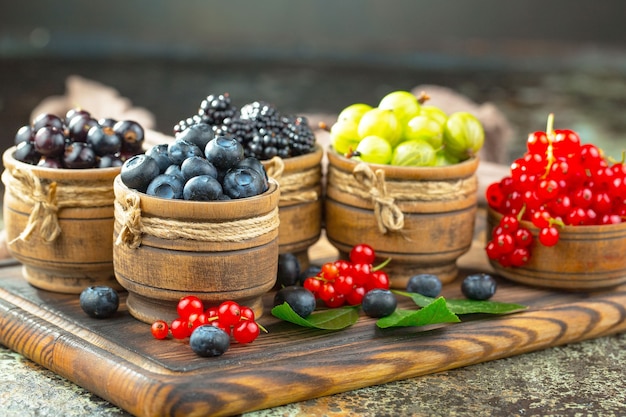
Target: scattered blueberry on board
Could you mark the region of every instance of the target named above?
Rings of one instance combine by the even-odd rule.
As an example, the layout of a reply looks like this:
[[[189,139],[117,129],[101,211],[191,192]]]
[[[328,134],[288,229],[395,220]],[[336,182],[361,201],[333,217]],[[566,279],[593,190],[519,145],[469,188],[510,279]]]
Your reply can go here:
[[[296,314],[304,318],[310,315],[315,310],[316,304],[316,299],[314,294],[306,288],[295,285],[285,287],[277,291],[274,297],[273,306],[281,305],[286,302]]]
[[[372,289],[364,295],[361,306],[364,313],[368,316],[374,318],[378,318],[385,317],[391,314],[396,310],[397,304],[397,298],[390,290],[382,289]]]
[[[108,318],[113,316],[117,311],[119,307],[119,297],[116,290],[107,286],[91,286],[86,288],[81,292],[79,300],[81,309],[89,316],[93,318]]]
[[[91,113],[83,109],[73,108],[68,111],[64,118],[48,113],[41,113],[34,118],[31,124],[25,125],[18,129],[14,139],[16,147],[13,157],[18,161],[42,167],[62,169],[81,169],[119,167],[129,158],[135,155],[143,153],[144,129],[139,123],[131,120],[122,120],[118,121],[110,118],[96,120]]]
[[[463,280],[461,287],[461,291],[467,298],[475,300],[487,300],[495,294],[497,288],[497,284],[495,280],[491,275],[483,273],[479,273],[475,274],[469,275]]]
[[[210,324],[203,324],[192,331],[189,341],[189,344],[194,353],[203,357],[211,357],[220,356],[226,352],[230,346],[230,335],[221,329]]]
[[[440,280],[437,275],[431,274],[417,274],[410,278],[407,284],[406,291],[414,293],[418,293],[425,296],[433,298],[437,297],[440,293],[442,289],[442,284]]]

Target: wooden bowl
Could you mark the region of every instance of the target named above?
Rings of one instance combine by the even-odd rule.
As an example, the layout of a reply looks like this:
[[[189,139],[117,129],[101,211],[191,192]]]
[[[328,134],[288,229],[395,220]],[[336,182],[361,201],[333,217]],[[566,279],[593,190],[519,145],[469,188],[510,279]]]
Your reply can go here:
[[[115,279],[113,269],[112,238],[114,218],[114,204],[113,180],[120,173],[120,168],[76,169],[56,169],[39,167],[21,162],[13,158],[15,146],[5,151],[3,155],[4,170],[2,177],[5,187],[3,213],[9,252],[22,263],[24,278],[33,286],[46,290],[63,293],[79,293],[89,285],[105,285],[120,288]]]
[[[472,243],[477,205],[477,179],[475,174],[479,161],[474,158],[455,165],[443,167],[402,167],[361,163],[344,157],[330,149],[327,153],[329,161],[325,206],[326,233],[331,244],[338,249],[342,257],[346,257],[352,247],[360,243],[367,243],[374,248],[378,256],[377,263],[391,257],[391,261],[385,268],[391,279],[391,285],[395,288],[405,288],[410,276],[421,273],[437,274],[443,283],[452,282],[457,276],[456,260],[470,249]],[[380,227],[379,218],[388,218],[390,227]],[[403,219],[403,225],[397,221],[399,214]],[[355,176],[355,170],[360,172]]]
[[[319,240],[322,228],[322,213],[323,209],[322,188],[322,167],[321,162],[324,152],[323,148],[318,145],[313,153],[280,160],[280,170],[275,160],[262,161],[270,176],[274,176],[280,187],[279,216],[280,220],[279,233],[279,253],[292,253],[297,256],[304,271],[309,265],[308,248]]]
[[[492,266],[498,274],[512,281],[532,286],[573,291],[591,291],[611,288],[626,282],[626,224],[591,226],[566,226],[560,229],[560,240],[555,246],[549,247],[543,246],[536,240],[539,230],[527,221],[521,221],[522,225],[530,230],[535,239],[531,247],[530,261],[522,267],[502,267],[499,263],[489,260]],[[487,213],[488,239],[501,218],[501,214],[489,208]]]
[[[230,299],[254,309],[257,318],[263,314],[262,296],[274,287],[276,279],[278,255],[278,205],[280,192],[278,184],[270,178],[270,189],[261,195],[243,199],[212,202],[201,202],[163,199],[146,195],[126,187],[118,176],[114,181],[115,201],[115,216],[113,258],[116,278],[128,292],[127,305],[129,312],[137,319],[149,323],[159,319],[170,321],[177,317],[176,304],[184,295],[195,295],[202,299],[207,307]]]

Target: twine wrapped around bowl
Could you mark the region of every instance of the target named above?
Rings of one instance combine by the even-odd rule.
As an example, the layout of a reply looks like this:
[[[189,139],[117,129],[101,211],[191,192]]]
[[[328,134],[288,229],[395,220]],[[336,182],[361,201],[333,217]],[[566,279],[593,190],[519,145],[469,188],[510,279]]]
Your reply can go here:
[[[342,257],[346,257],[353,246],[360,243],[367,243],[374,248],[378,256],[378,262],[391,257],[391,261],[385,268],[391,279],[391,285],[395,288],[405,288],[410,276],[421,273],[437,274],[443,283],[451,282],[458,274],[456,259],[469,250],[472,242],[477,204],[477,178],[475,174],[479,159],[474,158],[458,164],[442,167],[401,167],[384,165],[368,164],[343,157],[331,149],[328,153],[329,162],[325,206],[326,233],[331,244],[338,249]]]
[[[216,305],[228,299],[253,308],[257,317],[263,314],[262,296],[274,287],[276,279],[278,255],[278,233],[279,225],[278,206],[280,190],[275,180],[271,179],[268,191],[258,196],[227,201],[205,202],[163,199],[146,195],[126,187],[118,176],[114,181],[115,199],[115,216],[113,257],[117,281],[128,291],[127,308],[136,319],[149,323],[157,319],[172,320],[177,316],[176,305],[182,296],[197,295],[207,306]]]
[[[323,206],[322,193],[322,168],[321,161],[324,153],[323,149],[318,145],[313,153],[283,159],[278,157],[262,162],[269,177],[274,179],[279,183],[280,189],[279,214],[280,219],[279,234],[279,253],[293,253],[298,257],[302,270],[306,269],[309,265],[308,248],[318,241],[321,235]]]
[[[498,274],[512,281],[532,286],[572,291],[591,291],[607,289],[626,283],[626,223],[610,225],[584,226],[565,226],[560,228],[558,243],[550,248],[542,245],[536,240],[540,230],[530,222],[522,221],[520,225],[530,230],[534,238],[529,262],[520,267],[505,267],[490,259],[490,264]],[[503,215],[490,208],[487,213],[488,238],[491,232],[498,224]]]
[[[3,213],[9,252],[23,264],[23,276],[32,286],[51,291],[65,293],[79,293],[86,287],[92,285],[107,285],[120,288],[115,279],[113,271],[112,238],[114,218],[113,213],[113,179],[120,173],[120,168],[68,169],[43,168],[18,161],[12,157],[16,148],[12,147],[3,153],[4,170],[2,174],[2,180],[5,186]]]

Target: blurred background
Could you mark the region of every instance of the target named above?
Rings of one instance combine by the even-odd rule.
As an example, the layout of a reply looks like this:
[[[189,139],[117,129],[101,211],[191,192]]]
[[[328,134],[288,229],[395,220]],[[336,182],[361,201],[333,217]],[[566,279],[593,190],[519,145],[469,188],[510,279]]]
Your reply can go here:
[[[258,99],[272,102],[284,113],[336,115],[343,107],[359,101],[375,105],[384,94],[397,89],[409,90],[424,84],[448,87],[476,103],[492,103],[504,114],[513,132],[506,156],[508,162],[521,155],[528,132],[544,130],[548,113],[555,112],[555,127],[577,129],[583,140],[603,147],[608,154],[620,159],[626,144],[626,42],[623,19],[626,14],[626,2],[619,0],[588,1],[570,0],[507,2],[495,0],[348,0],[258,1],[236,0],[111,0],[93,3],[78,0],[15,2],[1,0],[0,27],[0,127],[3,149],[11,146],[16,129],[28,122],[32,109],[48,96],[65,94],[67,76],[78,75],[115,88],[123,96],[154,114],[156,130],[169,134],[176,122],[195,113],[201,100],[211,93],[229,92],[235,104],[241,105]]]

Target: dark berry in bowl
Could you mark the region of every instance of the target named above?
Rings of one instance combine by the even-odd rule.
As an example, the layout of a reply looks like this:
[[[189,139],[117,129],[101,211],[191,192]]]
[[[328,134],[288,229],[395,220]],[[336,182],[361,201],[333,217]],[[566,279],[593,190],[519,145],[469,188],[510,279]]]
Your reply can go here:
[[[218,176],[218,172],[215,166],[205,158],[201,156],[193,156],[188,158],[183,161],[180,167],[183,178],[187,181],[193,177],[204,175],[208,175],[216,179]]]
[[[437,275],[431,274],[418,274],[411,277],[408,282],[406,287],[406,291],[413,293],[418,293],[425,296],[433,298],[438,296],[442,289],[442,283]]]
[[[189,344],[193,352],[202,357],[211,357],[220,356],[226,352],[230,346],[230,337],[226,332],[219,328],[209,324],[199,326],[193,330],[189,340]]]
[[[491,275],[482,273],[468,275],[463,281],[461,287],[461,291],[467,298],[475,300],[487,300],[495,294],[497,288],[497,284],[495,280]]]
[[[292,253],[279,254],[278,260],[277,277],[277,285],[283,287],[298,285],[301,271],[301,266],[298,257]]]
[[[197,146],[202,150],[204,150],[206,146],[210,141],[214,139],[215,135],[211,126],[205,123],[197,123],[190,126],[185,129],[177,134],[176,138],[182,139],[195,144]]]
[[[79,116],[87,117],[87,118],[91,117],[91,113],[86,110],[78,107],[74,107],[76,108],[72,108],[67,111],[64,117],[64,122],[67,127],[70,123],[74,117]]]
[[[35,148],[37,152],[44,156],[51,157],[56,157],[63,154],[65,147],[65,137],[63,131],[55,127],[42,127],[35,133],[34,142]]]
[[[59,156],[51,157],[42,156],[38,162],[37,165],[38,167],[47,168],[60,169],[64,168],[63,162]]]
[[[192,143],[183,139],[176,139],[168,145],[168,154],[172,164],[181,165],[184,160],[190,157],[195,156],[203,156],[202,150]]]
[[[118,121],[118,120],[111,118],[102,118],[98,120],[98,124],[103,127],[113,128],[114,126]]]
[[[219,136],[208,142],[204,150],[204,154],[207,160],[211,162],[217,169],[228,169],[235,166],[244,159],[244,150],[242,146],[234,137]]]
[[[132,120],[121,120],[114,124],[113,128],[114,132],[122,138],[122,151],[138,152],[142,149],[145,133],[143,127],[138,123]]]
[[[179,177],[172,175],[164,174],[160,174],[151,181],[146,190],[146,194],[160,198],[171,199],[182,199],[183,195],[183,188],[184,184]]]
[[[98,157],[96,167],[98,168],[102,168],[121,167],[124,163],[118,155],[103,155],[105,156]]]
[[[96,155],[91,146],[83,142],[74,142],[72,143],[68,143],[65,149],[63,157],[63,164],[65,168],[76,169],[86,169],[96,167]]]
[[[34,118],[32,125],[35,132],[43,127],[53,127],[63,131],[64,128],[64,120],[53,114],[45,113],[41,113]]]
[[[273,302],[273,306],[281,305],[286,302],[296,314],[304,318],[310,315],[315,310],[316,304],[316,300],[314,294],[306,288],[299,286],[288,286],[282,288],[276,292]]]
[[[155,160],[159,166],[160,172],[164,174],[166,170],[172,163],[168,153],[168,144],[159,144],[151,147],[144,153],[149,156]]]
[[[87,134],[92,127],[98,125],[98,121],[87,114],[81,114],[72,118],[68,126],[68,134],[69,138],[73,141],[80,142],[87,142]]]
[[[82,310],[89,316],[95,318],[107,318],[113,316],[117,311],[119,307],[119,297],[116,290],[107,286],[91,286],[86,288],[81,292],[79,300]]]
[[[361,304],[363,312],[370,317],[377,318],[388,316],[394,312],[397,306],[397,298],[390,290],[380,289],[374,289],[367,292],[364,296]]]
[[[233,199],[250,197],[261,194],[267,190],[266,183],[263,177],[256,170],[249,168],[235,168],[228,171],[224,177],[223,182],[223,188],[225,193]]]
[[[34,139],[34,133],[35,133],[32,127],[28,125],[27,125],[20,127],[16,133],[14,140],[14,145],[18,145],[23,142],[32,142]]]
[[[209,175],[199,175],[190,179],[184,184],[183,191],[183,199],[194,201],[212,201],[221,200],[223,196],[223,192],[221,184],[213,177]]]
[[[120,170],[120,180],[129,188],[137,190],[141,192],[145,192],[150,182],[160,174],[159,166],[155,160],[145,154],[138,154],[125,161]]]
[[[91,127],[86,136],[86,142],[91,145],[95,153],[99,156],[116,154],[121,151],[121,138],[110,128],[99,125]]]
[[[16,160],[33,165],[37,165],[41,158],[41,154],[36,150],[34,143],[29,141],[25,141],[17,145],[13,156]]]

